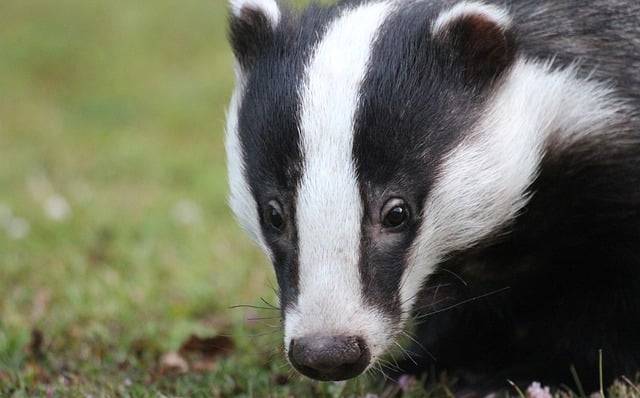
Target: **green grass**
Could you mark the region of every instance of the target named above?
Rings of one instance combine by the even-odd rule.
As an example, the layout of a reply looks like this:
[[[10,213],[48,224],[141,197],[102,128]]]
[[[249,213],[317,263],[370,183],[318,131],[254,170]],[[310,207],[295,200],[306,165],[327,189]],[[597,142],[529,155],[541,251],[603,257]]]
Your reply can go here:
[[[315,384],[293,375],[281,356],[279,320],[247,321],[247,317],[273,316],[269,310],[229,309],[234,304],[260,304],[260,296],[273,301],[271,268],[235,224],[225,203],[226,185],[223,145],[224,112],[232,87],[232,59],[225,40],[226,10],[223,0],[144,0],[130,1],[84,0],[4,0],[0,2],[0,396],[247,396],[317,396],[322,397],[361,396],[380,389],[379,382],[364,378],[347,384]],[[160,373],[161,355],[176,350],[191,335],[210,336],[229,333],[237,346],[230,356],[209,363],[208,371],[174,376]],[[63,198],[71,212],[58,205],[58,221],[46,209],[56,204],[56,198]],[[32,330],[42,331],[43,345],[30,348]],[[445,388],[431,395],[447,395]]]
[[[324,385],[292,380],[281,386],[275,386],[290,371],[279,353],[278,319],[247,323],[254,310],[228,308],[240,304],[259,304],[261,296],[273,302],[271,267],[236,225],[226,205],[226,183],[223,144],[224,113],[233,85],[231,53],[226,43],[226,5],[222,0],[141,0],[129,2],[98,0],[3,0],[0,9],[0,395],[28,396],[52,393],[57,396],[137,396],[211,394],[226,396],[303,395],[338,396],[347,391],[364,394],[363,383]],[[230,332],[237,347],[231,356],[216,361],[211,371],[180,376],[159,376],[159,356],[176,349],[192,334],[210,336]],[[56,195],[65,199],[71,210],[65,219],[53,220],[45,210]],[[35,358],[28,348],[33,329],[43,332],[42,357]],[[10,237],[18,218],[29,224],[28,234],[19,240]],[[269,316],[269,311],[258,311],[259,316]]]

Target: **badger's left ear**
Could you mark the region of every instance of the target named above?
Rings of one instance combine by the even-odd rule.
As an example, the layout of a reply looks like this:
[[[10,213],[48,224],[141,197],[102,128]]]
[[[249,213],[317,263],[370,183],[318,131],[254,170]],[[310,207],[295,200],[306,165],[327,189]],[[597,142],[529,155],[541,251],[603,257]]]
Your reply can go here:
[[[273,35],[281,20],[281,11],[279,6],[275,0],[229,0],[230,10],[230,39],[233,50],[237,60],[243,68],[249,67],[265,47],[269,46],[273,39]]]
[[[461,2],[449,9],[442,12],[432,25],[432,32],[434,39],[453,52],[455,62],[462,62],[464,66],[464,75],[468,80],[482,82],[493,81],[514,62],[516,50],[515,35],[511,27],[512,19],[506,10],[499,7],[478,2]]]

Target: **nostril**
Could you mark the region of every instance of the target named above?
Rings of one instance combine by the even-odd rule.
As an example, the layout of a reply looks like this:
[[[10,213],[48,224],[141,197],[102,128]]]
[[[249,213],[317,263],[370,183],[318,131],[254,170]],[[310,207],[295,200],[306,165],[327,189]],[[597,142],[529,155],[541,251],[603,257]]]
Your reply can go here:
[[[368,366],[370,359],[370,354],[364,339],[356,336],[310,336],[292,340],[289,346],[289,358],[293,366],[299,371],[309,377],[321,380],[342,380],[357,376]]]

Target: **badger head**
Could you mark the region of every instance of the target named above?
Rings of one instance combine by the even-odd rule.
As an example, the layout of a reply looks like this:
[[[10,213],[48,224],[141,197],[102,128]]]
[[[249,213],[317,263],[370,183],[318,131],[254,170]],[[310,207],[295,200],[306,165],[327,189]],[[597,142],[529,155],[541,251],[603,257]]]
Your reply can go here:
[[[404,327],[424,283],[447,254],[462,250],[495,232],[516,215],[528,199],[527,190],[535,175],[544,146],[539,134],[530,133],[546,128],[550,117],[559,111],[548,100],[569,86],[547,84],[553,71],[519,62],[510,17],[505,10],[480,3],[462,2],[444,7],[436,2],[351,1],[330,7],[311,6],[297,15],[279,6],[274,0],[231,0],[230,37],[236,60],[237,85],[228,114],[227,149],[232,208],[240,222],[270,257],[279,283],[287,356],[294,367],[307,376],[322,380],[341,380],[359,375],[387,350]],[[538,96],[533,88],[542,82],[547,91]]]

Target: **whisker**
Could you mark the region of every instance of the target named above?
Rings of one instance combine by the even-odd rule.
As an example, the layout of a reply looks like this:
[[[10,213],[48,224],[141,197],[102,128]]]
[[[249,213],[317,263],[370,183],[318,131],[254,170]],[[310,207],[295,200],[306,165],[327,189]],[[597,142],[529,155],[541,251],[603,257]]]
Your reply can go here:
[[[365,376],[369,378],[372,378],[376,376],[374,374],[376,370],[374,366],[373,365],[369,367],[368,367],[364,373]]]
[[[390,370],[395,371],[400,371],[402,370],[397,363],[396,361],[396,364],[394,364],[387,360],[381,359],[379,359],[378,362],[383,366],[384,366]],[[394,360],[395,362],[395,357]]]
[[[415,319],[423,319],[430,316],[443,312],[447,311],[462,305],[496,294],[503,292],[510,289],[510,287],[506,287],[501,289],[500,289],[481,295],[464,300],[460,302],[429,313],[420,315]]]
[[[272,279],[270,277],[267,281],[267,284],[268,286],[272,291],[276,297],[279,297],[279,288],[274,284]]]
[[[440,286],[439,286],[435,289],[434,294],[432,300],[432,301],[436,301],[436,298],[440,288]]]
[[[468,283],[458,274],[450,270],[443,267],[440,267],[439,269],[453,276],[461,282],[466,286],[468,286]]]
[[[283,325],[281,323],[276,325],[272,324],[270,324],[264,323],[264,326],[275,329],[280,330],[282,330],[283,329]]]
[[[265,299],[264,297],[260,297],[260,300],[269,307],[274,310],[276,310],[280,311],[281,309],[281,308],[277,306],[272,304]]]
[[[281,320],[281,317],[279,316],[276,316],[272,317],[254,317],[246,318],[247,321],[254,321],[271,320],[277,319]]]
[[[434,289],[436,290],[434,296],[437,295],[437,291],[442,287],[446,287],[451,286],[450,282],[445,284],[440,284],[423,288],[424,289],[420,289],[417,293],[401,302],[401,306],[413,299],[420,294],[425,293],[429,291]]]
[[[407,337],[416,344],[425,352],[427,353],[432,360],[437,361],[437,360],[433,354],[422,344],[409,333],[408,332],[403,330],[402,334]]]
[[[258,306],[254,305],[244,304],[240,304],[238,305],[234,305],[227,308],[230,309],[239,309],[246,308],[264,310],[275,310],[274,308]]]
[[[269,362],[276,361],[277,361],[277,355],[279,354],[279,350],[276,348],[272,348],[268,350],[261,352],[261,356],[265,356],[268,358]]]
[[[393,361],[395,365],[396,370],[398,371],[402,371],[402,370],[398,362],[396,357],[395,357],[394,353],[391,353],[391,358]]]
[[[250,334],[242,334],[245,335],[251,338],[255,338],[269,336],[273,335],[275,333],[279,332],[279,330],[270,330],[272,331],[258,333]],[[220,336],[225,337],[229,337],[233,338],[237,336],[230,334],[220,334]]]
[[[385,379],[386,380],[392,382],[396,382],[388,376],[384,371],[381,364],[379,363],[377,363],[373,366],[377,366],[378,368],[377,370],[382,374]]]
[[[424,306],[420,306],[415,308],[414,311],[419,311],[428,308],[433,308],[438,305],[451,299],[451,297],[445,297],[436,301],[431,302]]]
[[[276,365],[276,368],[279,370],[284,369],[286,367],[290,367],[289,363],[286,361],[284,361],[284,363]],[[289,369],[292,370],[294,369]]]
[[[394,343],[397,347],[401,348],[400,349],[403,353],[414,365],[418,366],[418,364],[411,354],[418,355],[414,353],[411,353],[406,349],[402,347],[399,343],[394,341]]]

